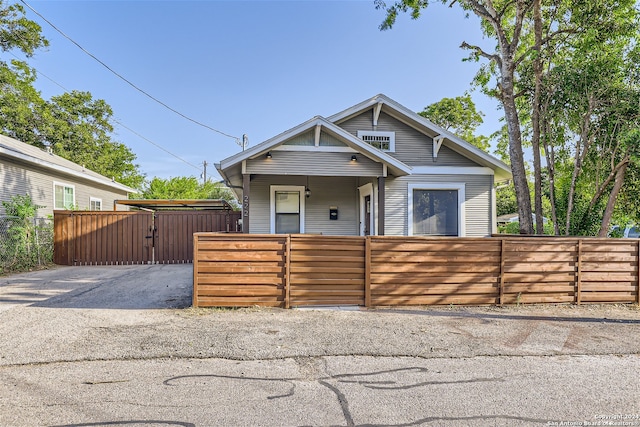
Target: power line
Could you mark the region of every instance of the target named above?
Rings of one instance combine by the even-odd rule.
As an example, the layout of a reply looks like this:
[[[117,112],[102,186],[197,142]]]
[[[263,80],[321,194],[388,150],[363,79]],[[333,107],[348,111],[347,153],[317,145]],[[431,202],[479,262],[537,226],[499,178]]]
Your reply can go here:
[[[85,49],[78,43],[48,20],[31,6],[24,0],[19,0],[65,38],[75,45],[82,51],[100,64],[112,73],[138,91],[162,106],[185,119],[193,123],[222,135],[229,138],[234,139],[237,144],[241,145],[240,138],[231,135],[216,129],[190,117],[171,107],[162,101],[148,93],[114,70],[94,55]]]
[[[184,163],[202,172],[201,168],[185,160],[156,143],[137,132],[111,116],[111,120],[123,128],[156,147]],[[65,91],[69,92],[71,91],[50,77],[40,71],[34,67],[30,66],[33,69],[37,71],[38,75],[41,75]],[[17,59],[22,60],[12,52],[8,52]]]

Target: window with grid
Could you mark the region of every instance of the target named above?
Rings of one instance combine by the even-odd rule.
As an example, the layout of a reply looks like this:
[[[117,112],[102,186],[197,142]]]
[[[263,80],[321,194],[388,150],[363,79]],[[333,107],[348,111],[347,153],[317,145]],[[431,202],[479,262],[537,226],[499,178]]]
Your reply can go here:
[[[395,152],[395,132],[377,131],[357,131],[357,136],[365,142],[370,145],[382,151],[386,151]]]

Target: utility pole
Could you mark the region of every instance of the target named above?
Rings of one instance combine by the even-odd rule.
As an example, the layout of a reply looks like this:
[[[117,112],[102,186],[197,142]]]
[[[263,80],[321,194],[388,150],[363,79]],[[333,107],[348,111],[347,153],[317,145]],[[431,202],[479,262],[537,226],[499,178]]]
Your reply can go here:
[[[207,166],[208,164],[206,160],[204,161],[203,162],[203,183],[206,183],[207,181]]]

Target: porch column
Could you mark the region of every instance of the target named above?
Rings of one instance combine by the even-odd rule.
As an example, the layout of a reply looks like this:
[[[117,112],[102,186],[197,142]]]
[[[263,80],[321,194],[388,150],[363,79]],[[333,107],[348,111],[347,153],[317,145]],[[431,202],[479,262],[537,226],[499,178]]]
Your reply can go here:
[[[242,212],[242,233],[249,233],[250,227],[249,229],[250,221],[249,217],[250,205],[250,174],[243,174],[243,189]]]
[[[385,176],[379,176],[378,179],[378,236],[384,236],[385,234]]]

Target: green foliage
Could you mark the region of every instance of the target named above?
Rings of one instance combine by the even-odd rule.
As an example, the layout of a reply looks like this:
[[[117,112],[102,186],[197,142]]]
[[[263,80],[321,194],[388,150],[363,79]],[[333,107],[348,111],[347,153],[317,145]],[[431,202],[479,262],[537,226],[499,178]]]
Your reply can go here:
[[[51,144],[54,153],[123,184],[135,188],[140,188],[144,181],[144,176],[138,169],[138,165],[134,164],[136,157],[130,149],[121,143],[113,140],[112,109],[104,100],[94,100],[89,92],[74,91],[53,97],[48,101],[43,99],[40,92],[35,89],[36,73],[27,63],[15,60],[8,64],[0,60],[0,132],[23,142],[43,148],[47,144]],[[48,46],[48,42],[41,35],[40,25],[25,18],[23,8],[17,4],[7,6],[0,0],[0,50],[21,49],[28,57],[38,48]]]
[[[496,212],[497,216],[499,216],[518,212],[518,208],[517,201],[515,193],[515,189],[512,184],[510,184],[505,186],[501,186],[496,189]]]
[[[475,135],[476,130],[483,122],[483,113],[477,110],[475,104],[471,98],[467,93],[466,95],[453,98],[445,98],[426,107],[423,111],[418,114],[428,119],[435,124],[442,127],[483,150],[486,151],[490,148],[489,138],[481,135]]]
[[[498,234],[520,234],[520,226],[518,222],[511,222],[504,225],[498,226]],[[553,225],[550,221],[544,222],[544,235],[554,235]]]
[[[30,57],[38,48],[47,47],[49,43],[41,34],[42,29],[36,22],[29,20],[25,17],[25,11],[23,7],[17,3],[8,5],[2,0],[0,0],[0,50],[5,51],[13,49],[18,49]]]
[[[208,181],[201,183],[194,177],[176,177],[165,179],[154,177],[151,181],[146,184],[141,196],[145,199],[223,199],[230,203],[232,206],[237,207],[236,197],[231,190],[221,184],[216,182]]]
[[[144,177],[138,170],[138,166],[133,163],[136,157],[130,149],[124,145],[111,139],[110,135],[113,130],[111,122],[113,113],[111,107],[103,100],[94,100],[89,92],[72,91],[59,96],[55,96],[47,103],[49,116],[47,122],[43,125],[46,140],[52,145],[54,153],[103,175],[134,188],[140,188],[144,181]]]
[[[51,221],[42,221],[35,218],[39,206],[34,204],[30,196],[15,195],[10,201],[3,201],[2,203],[8,216],[0,218],[0,274],[12,271],[27,271],[39,265],[45,265],[51,263],[53,259],[53,225]]]

